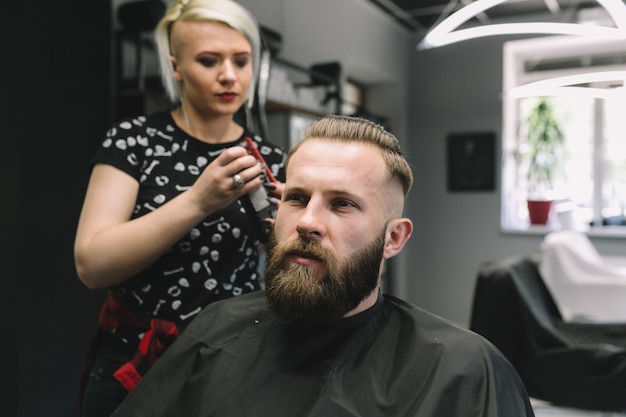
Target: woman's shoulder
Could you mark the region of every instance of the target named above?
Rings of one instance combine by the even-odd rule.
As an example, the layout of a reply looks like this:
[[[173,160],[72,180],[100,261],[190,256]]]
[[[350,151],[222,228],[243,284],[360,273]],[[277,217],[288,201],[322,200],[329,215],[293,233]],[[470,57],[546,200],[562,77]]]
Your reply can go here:
[[[113,147],[128,151],[136,147],[143,148],[149,148],[157,146],[164,146],[167,148],[177,141],[180,134],[180,130],[176,126],[169,112],[164,111],[154,113],[124,118],[119,120],[112,125],[106,133],[102,143],[102,148],[106,148]]]
[[[167,156],[168,152],[181,147],[178,143],[179,132],[174,123],[169,112],[163,111],[155,113],[124,118],[114,123],[106,133],[91,163],[100,162],[105,162],[119,167],[128,165],[141,166],[141,161],[149,155],[158,156]]]
[[[120,119],[113,124],[109,130],[109,134],[117,132],[122,133],[132,131],[145,131],[149,129],[169,130],[173,130],[175,125],[169,111],[159,111],[145,115],[128,116]]]

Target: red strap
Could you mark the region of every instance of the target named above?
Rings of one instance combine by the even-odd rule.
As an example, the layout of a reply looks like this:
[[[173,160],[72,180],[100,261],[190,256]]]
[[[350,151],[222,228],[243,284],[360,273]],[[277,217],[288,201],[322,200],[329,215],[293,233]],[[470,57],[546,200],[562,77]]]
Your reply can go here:
[[[127,307],[123,300],[112,291],[109,291],[108,296],[103,305],[100,312],[98,326],[100,331],[104,332],[108,332],[117,327],[126,324],[146,330],[150,327],[147,322],[136,315]]]
[[[85,383],[88,377],[89,370],[93,362],[93,354],[100,334],[108,332],[121,325],[127,324],[145,330],[144,335],[132,360],[123,365],[114,373],[114,377],[130,392],[141,379],[142,375],[138,370],[139,366],[145,361],[151,367],[179,334],[179,330],[173,322],[159,319],[153,319],[148,323],[132,313],[126,306],[123,300],[112,291],[110,291],[101,309],[98,322],[98,332],[93,340],[83,369],[79,391],[79,409],[81,409]]]
[[[122,366],[114,373],[114,377],[130,392],[137,384],[141,380],[142,376],[138,369],[140,365],[144,362],[151,367],[156,361],[178,336],[180,332],[173,322],[159,319],[152,319],[150,322],[150,329],[144,333],[133,359]]]
[[[141,379],[141,375],[137,372],[136,368],[131,364],[133,363],[128,362],[121,367],[114,373],[114,377],[123,385],[125,389],[129,392],[138,384]]]

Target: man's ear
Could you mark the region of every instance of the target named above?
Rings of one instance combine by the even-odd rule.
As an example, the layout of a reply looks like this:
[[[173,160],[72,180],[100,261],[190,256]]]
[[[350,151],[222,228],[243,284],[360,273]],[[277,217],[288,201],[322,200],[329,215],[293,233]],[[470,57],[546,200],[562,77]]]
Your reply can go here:
[[[390,222],[387,227],[383,258],[388,259],[398,254],[402,249],[412,234],[413,226],[411,221],[406,218],[398,218],[391,221]]]

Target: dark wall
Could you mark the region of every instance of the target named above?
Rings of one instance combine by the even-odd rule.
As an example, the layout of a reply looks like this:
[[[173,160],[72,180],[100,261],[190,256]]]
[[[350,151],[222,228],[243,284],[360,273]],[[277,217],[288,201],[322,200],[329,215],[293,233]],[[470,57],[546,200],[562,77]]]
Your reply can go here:
[[[2,217],[8,231],[3,254],[9,257],[3,281],[10,281],[14,288],[4,286],[10,312],[4,318],[13,324],[15,346],[4,364],[18,376],[9,383],[16,387],[2,407],[0,414],[6,416],[33,417],[77,416],[77,388],[82,364],[94,329],[103,292],[89,290],[80,283],[74,269],[72,248],[75,229],[89,173],[89,159],[110,123],[110,0],[41,0],[33,2],[11,1],[4,6],[13,10],[4,11],[3,44],[11,44],[3,56],[3,65],[10,73],[4,77],[9,92],[7,122],[10,131],[2,140],[3,202],[8,203],[8,215]]]
[[[16,281],[20,278],[17,274],[18,256],[19,250],[16,244],[18,227],[17,222],[18,205],[17,198],[17,185],[18,168],[17,153],[18,145],[15,140],[10,139],[17,130],[17,124],[13,117],[17,110],[11,105],[15,100],[18,89],[15,84],[9,81],[14,79],[16,72],[12,65],[8,65],[7,58],[16,56],[18,49],[15,42],[8,42],[13,31],[8,25],[11,16],[15,16],[18,6],[18,2],[11,2],[3,7],[3,12],[0,16],[0,35],[3,40],[3,64],[2,77],[5,96],[0,101],[0,120],[6,134],[2,141],[2,149],[0,156],[0,258],[3,268],[0,278],[3,285],[2,297],[3,301],[0,305],[0,312],[3,317],[9,318],[16,305],[11,299],[15,295],[17,288]],[[0,393],[0,415],[15,416],[17,387],[15,383],[17,372],[15,359],[17,350],[14,342],[17,331],[17,324],[12,320],[3,320],[2,341],[5,341],[0,358],[0,369],[3,369],[1,384],[9,389]]]

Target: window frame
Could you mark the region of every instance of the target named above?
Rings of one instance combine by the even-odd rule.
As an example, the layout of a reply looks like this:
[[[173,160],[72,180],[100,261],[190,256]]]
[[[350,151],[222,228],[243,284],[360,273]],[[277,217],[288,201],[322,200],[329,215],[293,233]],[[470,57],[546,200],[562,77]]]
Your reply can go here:
[[[506,93],[514,88],[533,82],[558,77],[598,71],[626,71],[626,60],[619,64],[583,66],[582,63],[591,62],[597,57],[617,55],[626,57],[626,40],[607,40],[569,36],[547,36],[505,42],[503,46],[503,55],[502,136],[501,141],[502,149],[500,219],[500,227],[503,232],[531,234],[542,234],[555,229],[558,225],[549,224],[545,226],[527,225],[513,211],[513,207],[519,207],[519,199],[525,194],[519,191],[517,180],[518,163],[516,159],[519,104],[520,99],[511,97]],[[626,237],[626,226],[601,226],[601,217],[602,195],[601,191],[602,171],[601,153],[604,140],[600,140],[601,130],[596,122],[594,127],[593,188],[594,226],[588,226],[582,231],[590,235]],[[539,71],[527,71],[528,66],[547,61],[570,60],[579,59],[582,65]],[[601,100],[597,97],[595,107],[595,116],[599,121],[603,119]]]

